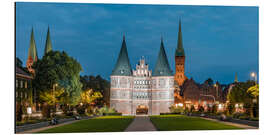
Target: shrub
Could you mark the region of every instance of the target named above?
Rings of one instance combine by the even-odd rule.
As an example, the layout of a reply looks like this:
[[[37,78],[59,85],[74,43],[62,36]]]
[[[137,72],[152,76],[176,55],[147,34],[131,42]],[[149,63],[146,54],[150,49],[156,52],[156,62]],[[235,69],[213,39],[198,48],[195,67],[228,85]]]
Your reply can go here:
[[[184,113],[184,108],[182,107],[177,107],[173,105],[174,106],[172,106],[169,108],[171,113],[176,113],[177,114]]]
[[[200,113],[204,112],[204,107],[203,106],[199,106],[198,112],[199,111]]]
[[[76,109],[78,114],[83,115],[81,114],[85,114],[85,107],[83,106],[78,106]]]
[[[239,119],[244,120],[249,120],[250,118],[248,116],[244,115],[245,116],[240,116]]]
[[[236,112],[232,114],[232,117],[238,119],[239,119],[240,116],[244,116],[244,114],[242,113]]]
[[[105,116],[121,116],[123,114],[121,113],[116,112],[112,113],[104,113]]]
[[[97,114],[99,115],[103,115],[107,113],[112,114],[112,113],[116,113],[117,111],[115,109],[106,107],[105,105],[104,107],[103,107],[99,109],[98,108]]]
[[[253,117],[255,118],[250,118],[251,121],[259,121],[259,117]]]
[[[195,109],[194,105],[191,105],[190,112],[194,112],[195,110]]]

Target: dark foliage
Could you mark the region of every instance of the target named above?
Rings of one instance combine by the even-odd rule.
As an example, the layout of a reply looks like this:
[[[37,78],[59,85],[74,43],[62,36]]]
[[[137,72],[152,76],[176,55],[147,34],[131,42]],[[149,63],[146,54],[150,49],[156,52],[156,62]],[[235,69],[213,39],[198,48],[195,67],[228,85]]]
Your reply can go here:
[[[97,99],[96,104],[96,105],[101,106],[103,106],[104,103],[108,104],[109,98],[109,92],[110,86],[110,82],[105,79],[103,79],[100,75],[94,76],[88,76],[84,75],[86,76],[81,76],[80,79],[81,83],[83,84],[82,89],[83,90],[91,89],[95,92],[100,92],[103,96],[103,98]]]

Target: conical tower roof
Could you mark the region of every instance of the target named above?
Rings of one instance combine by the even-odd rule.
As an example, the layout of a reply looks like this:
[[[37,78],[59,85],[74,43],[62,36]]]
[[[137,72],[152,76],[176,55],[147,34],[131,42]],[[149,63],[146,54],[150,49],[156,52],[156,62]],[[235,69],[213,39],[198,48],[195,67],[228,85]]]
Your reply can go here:
[[[34,63],[36,60],[37,62],[38,57],[36,45],[34,37],[34,32],[32,27],[30,41],[30,45],[28,51],[28,59],[32,59]]]
[[[48,28],[46,40],[45,48],[44,55],[50,51],[52,51],[52,45],[50,37],[50,31],[48,26]]]
[[[167,58],[166,53],[164,48],[163,39],[161,39],[161,44],[159,53],[157,62],[156,63],[153,74],[153,76],[173,76],[172,70],[170,68],[169,63]]]
[[[178,39],[177,48],[175,52],[175,56],[185,56],[184,48],[183,47],[182,38],[181,25],[181,21],[180,19],[179,24]]]
[[[123,36],[123,40],[120,52],[118,57],[117,62],[113,71],[111,75],[127,76],[131,76],[132,75],[132,71],[131,66],[129,60],[126,44],[125,40],[125,36]]]

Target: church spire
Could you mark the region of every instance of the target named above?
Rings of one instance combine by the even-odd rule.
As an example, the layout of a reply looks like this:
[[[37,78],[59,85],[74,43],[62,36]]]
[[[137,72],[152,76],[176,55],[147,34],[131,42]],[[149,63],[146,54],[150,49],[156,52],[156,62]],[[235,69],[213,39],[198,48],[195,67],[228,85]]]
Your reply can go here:
[[[36,62],[38,59],[37,50],[35,41],[34,36],[34,31],[32,26],[30,41],[30,45],[28,51],[28,56],[26,64],[27,67],[30,72],[33,72],[32,66],[34,62]]]
[[[237,83],[238,81],[238,77],[236,72],[235,74],[235,78],[234,82]]]
[[[177,48],[175,52],[175,56],[185,56],[184,48],[183,47],[182,39],[181,24],[181,20],[179,20],[179,24],[178,37]]]
[[[34,33],[33,28],[32,26],[30,41],[30,46],[28,52],[28,58],[32,58],[33,61],[37,61],[38,58],[37,53],[36,45],[34,37]]]
[[[160,49],[157,62],[156,63],[153,74],[153,76],[173,76],[172,70],[170,68],[168,60],[166,54],[164,47],[163,39],[161,37],[161,42]]]
[[[118,57],[117,62],[113,71],[111,75],[129,76],[133,75],[132,74],[132,71],[128,56],[127,47],[126,48],[125,34],[123,37],[123,40],[120,52]]]
[[[50,31],[48,26],[48,28],[46,40],[45,48],[44,55],[49,52],[52,51],[52,45],[50,37]]]

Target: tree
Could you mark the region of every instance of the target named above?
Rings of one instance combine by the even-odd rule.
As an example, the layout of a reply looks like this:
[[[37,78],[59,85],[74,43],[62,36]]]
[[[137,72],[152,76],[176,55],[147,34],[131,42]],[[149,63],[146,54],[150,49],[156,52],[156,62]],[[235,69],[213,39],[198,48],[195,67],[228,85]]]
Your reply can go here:
[[[209,78],[204,82],[211,86],[214,84],[213,80],[210,78]]]
[[[53,90],[43,91],[40,95],[40,99],[45,102],[45,103],[42,110],[42,114],[48,118],[49,117],[50,117],[51,110],[52,106],[56,104],[57,103],[61,102],[61,101],[63,98],[64,89],[63,88],[61,89]],[[54,114],[56,111],[54,107],[54,109]]]
[[[104,79],[99,75],[95,76],[97,77],[91,75],[89,76],[84,75],[86,76],[80,76],[80,81],[81,81],[83,85],[82,89],[84,90],[91,89],[95,92],[100,92],[103,96],[102,98],[98,98],[96,102],[97,104],[97,106],[102,106],[105,104],[103,103],[108,103],[109,101],[109,94],[110,86],[110,82],[105,79]]]
[[[253,115],[256,117],[258,117],[259,113],[259,104],[258,100],[259,96],[259,84],[257,84],[255,85],[250,87],[247,91],[249,93],[253,96],[254,100],[253,98],[253,102],[255,99],[255,103],[254,101],[252,105],[254,106],[250,106],[253,108]]]
[[[257,84],[255,85],[250,87],[247,91],[249,93],[255,98],[257,98],[259,95],[259,85]]]
[[[68,104],[74,106],[72,105],[77,105],[79,103],[81,90],[82,86],[82,84],[79,79],[79,76],[73,76],[69,79],[61,80],[59,82],[60,86],[64,87],[65,90],[64,99],[62,103],[64,104]]]
[[[40,94],[44,92],[52,89],[53,85],[58,84],[60,88],[61,86],[64,90],[65,101],[62,103],[68,103],[72,105],[76,104],[79,101],[81,88],[82,86],[79,80],[79,74],[82,69],[81,66],[76,60],[69,56],[63,51],[64,52],[55,51],[51,51],[47,53],[42,57],[43,58],[34,63],[33,67],[35,70],[35,77],[33,81],[33,86],[37,90],[38,94]]]
[[[88,89],[82,92],[81,93],[81,102],[85,104],[90,104],[94,102],[96,100],[103,97],[101,93],[99,92],[94,92],[92,89]]]
[[[228,94],[227,97],[230,102],[230,104],[240,103],[244,103],[244,107],[246,110],[248,115],[249,114],[251,118],[252,117],[254,116],[253,113],[253,95],[252,97],[251,93],[247,92],[250,87],[256,84],[255,83],[254,81],[248,81],[246,82],[241,82],[234,84],[233,88],[232,89]]]
[[[52,90],[44,91],[44,92],[40,94],[40,99],[45,102],[49,105],[55,105],[53,104],[61,102],[63,96],[64,90],[65,89],[59,89],[57,90]]]
[[[16,58],[16,66],[19,67],[24,67],[22,65],[22,61],[17,57]]]

